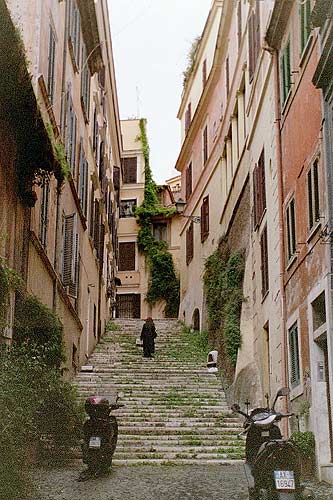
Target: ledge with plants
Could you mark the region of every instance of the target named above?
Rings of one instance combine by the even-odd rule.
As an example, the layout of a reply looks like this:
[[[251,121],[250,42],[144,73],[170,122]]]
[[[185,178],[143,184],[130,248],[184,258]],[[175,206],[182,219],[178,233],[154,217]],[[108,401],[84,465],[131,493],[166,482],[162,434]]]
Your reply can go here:
[[[146,299],[149,304],[153,305],[160,301],[166,301],[165,312],[166,317],[177,317],[179,305],[179,289],[180,291],[179,279],[176,274],[171,253],[167,250],[167,244],[163,241],[156,241],[152,233],[152,225],[155,218],[171,218],[175,213],[175,208],[168,208],[161,205],[157,197],[158,188],[152,177],[149,159],[149,147],[146,132],[145,120],[141,119],[139,124],[140,128],[140,135],[137,139],[141,141],[144,158],[145,168],[145,177],[144,200],[141,206],[137,208],[135,213],[140,229],[138,235],[138,245],[139,251],[145,255],[149,266],[150,274],[150,279],[148,291]]]
[[[5,0],[0,0],[0,73],[7,76],[0,79],[0,111],[2,126],[9,128],[13,134],[15,143],[15,162],[18,184],[18,193],[23,203],[27,206],[34,206],[36,199],[32,190],[33,185],[41,185],[53,174],[62,181],[63,175],[58,161],[54,156],[52,146],[39,109],[31,81],[24,47],[19,30],[14,26]]]

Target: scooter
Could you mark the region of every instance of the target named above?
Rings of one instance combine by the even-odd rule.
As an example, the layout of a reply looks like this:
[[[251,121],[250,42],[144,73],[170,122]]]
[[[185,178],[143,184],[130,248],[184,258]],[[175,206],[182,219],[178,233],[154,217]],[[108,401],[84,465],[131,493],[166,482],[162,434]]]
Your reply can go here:
[[[300,456],[296,446],[289,439],[283,439],[280,429],[276,424],[283,418],[288,418],[294,414],[290,413],[285,414],[275,411],[275,405],[278,398],[289,394],[289,388],[281,388],[277,393],[271,408],[256,408],[247,413],[240,410],[240,406],[235,403],[230,407],[233,411],[245,417],[243,434],[246,434],[246,444],[245,448],[246,460],[244,467],[248,485],[250,500],[297,500],[307,498],[314,498],[309,490],[305,490],[300,483]]]
[[[118,435],[118,425],[116,417],[109,413],[125,405],[118,404],[118,395],[115,404],[110,403],[108,399],[103,397],[95,396],[86,399],[85,404],[85,409],[89,417],[84,424],[83,428],[84,438],[81,446],[83,463],[89,467],[81,473],[79,477],[79,481],[84,481],[89,479],[98,477],[104,474],[108,473],[116,447]]]

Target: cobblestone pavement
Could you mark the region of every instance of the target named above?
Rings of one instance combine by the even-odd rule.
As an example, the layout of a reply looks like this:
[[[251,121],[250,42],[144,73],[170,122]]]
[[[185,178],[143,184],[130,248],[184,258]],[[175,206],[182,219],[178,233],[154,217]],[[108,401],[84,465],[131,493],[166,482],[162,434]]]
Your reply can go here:
[[[108,476],[82,483],[76,482],[82,466],[69,467],[65,469],[41,470],[36,473],[36,480],[39,487],[39,494],[36,500],[244,500],[248,499],[245,476],[241,465],[221,465],[157,466],[144,465],[140,466],[114,466]],[[323,484],[308,483],[307,486],[311,486],[317,500],[333,500],[333,487]]]

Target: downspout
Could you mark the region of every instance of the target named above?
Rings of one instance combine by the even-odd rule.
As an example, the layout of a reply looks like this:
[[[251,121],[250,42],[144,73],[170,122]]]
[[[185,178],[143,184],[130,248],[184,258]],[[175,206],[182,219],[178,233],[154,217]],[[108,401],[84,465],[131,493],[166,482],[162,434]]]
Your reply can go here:
[[[61,98],[61,103],[60,126],[64,133],[65,127],[65,118],[64,120],[65,113],[64,109],[65,103],[65,99],[64,99],[66,87],[65,82],[66,69],[67,49],[68,29],[68,25],[67,21],[68,17],[68,3],[66,3],[65,12],[64,42],[63,45],[63,62],[62,75]],[[61,197],[61,193],[62,185],[64,181],[57,180],[56,201],[56,213],[55,236],[55,244],[54,267],[55,272],[58,274],[58,269],[59,241],[60,227]],[[53,283],[53,310],[56,311],[57,307],[57,279],[55,279]]]
[[[274,97],[275,119],[276,144],[277,150],[277,167],[278,189],[278,207],[279,229],[280,264],[280,285],[281,307],[281,361],[282,367],[281,380],[283,388],[289,386],[288,377],[288,353],[287,349],[286,308],[286,301],[284,281],[285,273],[285,264],[286,260],[285,253],[285,234],[284,221],[283,198],[283,170],[282,155],[281,134],[280,123],[281,125],[280,100],[280,89],[279,84],[280,78],[278,58],[278,50],[272,49],[274,84]],[[287,436],[289,432],[287,419],[282,420],[283,433]],[[287,398],[283,398],[284,410],[287,413],[289,404]]]

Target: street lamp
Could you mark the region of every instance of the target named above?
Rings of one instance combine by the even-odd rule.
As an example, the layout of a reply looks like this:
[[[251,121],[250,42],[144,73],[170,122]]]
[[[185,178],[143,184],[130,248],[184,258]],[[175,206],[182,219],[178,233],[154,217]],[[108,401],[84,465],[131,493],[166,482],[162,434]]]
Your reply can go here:
[[[200,223],[201,221],[201,216],[185,215],[184,212],[186,206],[186,202],[181,198],[179,198],[175,203],[176,213],[181,216],[187,218],[195,223]]]

